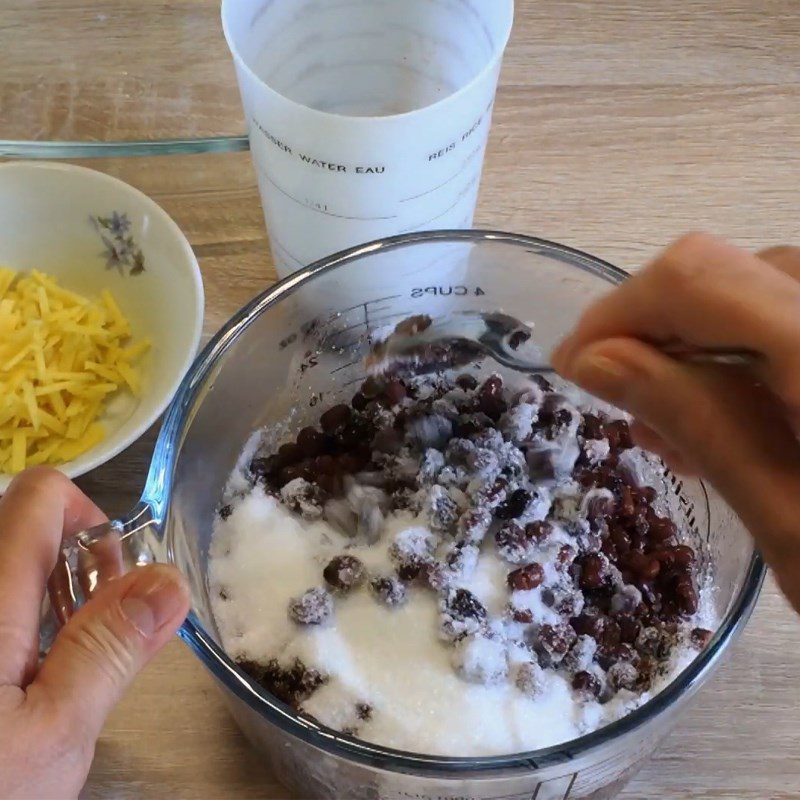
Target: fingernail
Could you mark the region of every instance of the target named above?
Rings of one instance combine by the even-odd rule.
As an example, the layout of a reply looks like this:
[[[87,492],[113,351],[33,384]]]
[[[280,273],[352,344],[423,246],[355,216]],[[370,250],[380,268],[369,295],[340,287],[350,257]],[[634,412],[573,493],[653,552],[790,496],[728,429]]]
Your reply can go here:
[[[618,403],[624,399],[630,377],[630,373],[623,364],[605,356],[588,354],[578,356],[571,368],[570,378],[584,389],[609,401]]]
[[[121,601],[121,608],[124,615],[144,638],[152,636],[171,620],[185,607],[189,594],[188,586],[184,578],[175,568],[162,565],[153,565],[138,571],[136,578]]]

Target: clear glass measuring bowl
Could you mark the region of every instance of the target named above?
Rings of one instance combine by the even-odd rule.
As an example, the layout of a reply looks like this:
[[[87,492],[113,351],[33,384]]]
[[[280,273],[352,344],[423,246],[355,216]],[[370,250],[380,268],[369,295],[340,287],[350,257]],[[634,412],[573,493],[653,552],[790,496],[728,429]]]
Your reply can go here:
[[[44,637],[52,634],[54,616],[63,619],[98,582],[110,553],[123,556],[127,567],[156,560],[175,562],[191,580],[194,607],[180,634],[216,678],[238,723],[255,746],[263,751],[276,777],[302,797],[348,800],[397,800],[415,798],[442,800],[556,800],[613,797],[651,754],[695,692],[707,680],[748,619],[763,581],[764,567],[741,523],[715,494],[700,482],[670,477],[668,487],[673,508],[709,546],[716,588],[715,599],[721,625],[711,643],[669,688],[620,721],[578,739],[545,750],[482,758],[454,758],[402,752],[355,740],[301,718],[242,674],[221,649],[210,608],[206,569],[215,508],[242,449],[254,430],[266,425],[280,426],[289,434],[319,417],[320,407],[352,394],[363,375],[361,364],[371,333],[413,313],[441,314],[451,310],[502,310],[534,325],[537,343],[546,355],[590,302],[624,279],[626,273],[591,256],[560,245],[520,235],[480,231],[447,231],[403,235],[362,246],[323,260],[281,282],[240,311],[209,344],[185,380],[164,421],[142,500],[128,519],[82,534],[66,543],[60,565],[51,582],[53,603]]]

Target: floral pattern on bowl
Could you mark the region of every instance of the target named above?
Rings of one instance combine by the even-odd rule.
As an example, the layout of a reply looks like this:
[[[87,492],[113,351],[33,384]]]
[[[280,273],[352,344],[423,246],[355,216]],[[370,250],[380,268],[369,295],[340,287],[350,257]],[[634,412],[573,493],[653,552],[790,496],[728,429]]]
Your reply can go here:
[[[130,276],[135,276],[145,272],[144,257],[141,249],[130,234],[131,223],[126,213],[120,213],[114,210],[110,216],[94,216],[90,217],[91,222],[98,232],[105,248],[102,255],[106,260],[106,269],[117,269],[120,274],[124,276],[126,267]]]

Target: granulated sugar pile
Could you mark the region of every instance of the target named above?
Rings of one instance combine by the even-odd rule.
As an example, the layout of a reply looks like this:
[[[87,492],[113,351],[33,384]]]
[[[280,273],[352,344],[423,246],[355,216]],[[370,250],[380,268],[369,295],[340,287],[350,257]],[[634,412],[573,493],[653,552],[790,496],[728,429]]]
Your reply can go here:
[[[542,379],[512,391],[495,375],[480,385],[470,373],[455,380],[441,375],[404,381],[368,379],[349,405],[333,406],[321,416],[319,428],[306,428],[273,454],[259,453],[242,466],[217,520],[209,569],[214,613],[225,649],[249,675],[281,699],[332,728],[389,747],[430,754],[464,756],[505,754],[562,743],[628,714],[671,681],[706,644],[716,623],[688,535],[664,514],[656,466],[631,444],[626,422],[582,411]]]

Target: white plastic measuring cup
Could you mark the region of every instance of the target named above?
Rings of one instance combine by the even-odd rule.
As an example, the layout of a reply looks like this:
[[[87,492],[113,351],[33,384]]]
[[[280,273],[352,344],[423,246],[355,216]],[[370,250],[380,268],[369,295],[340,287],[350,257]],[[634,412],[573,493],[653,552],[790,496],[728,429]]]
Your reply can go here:
[[[226,38],[233,53],[269,235],[278,272],[282,277],[325,255],[373,239],[407,231],[471,227],[502,56],[513,22],[513,0],[222,0],[222,17]]]

